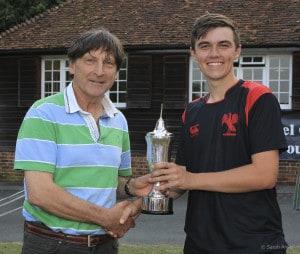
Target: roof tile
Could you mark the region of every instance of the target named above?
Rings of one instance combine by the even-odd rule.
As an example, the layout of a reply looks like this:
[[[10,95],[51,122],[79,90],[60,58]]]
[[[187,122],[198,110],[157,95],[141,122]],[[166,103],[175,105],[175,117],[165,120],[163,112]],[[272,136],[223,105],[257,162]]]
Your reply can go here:
[[[163,47],[176,48],[188,48],[190,40],[190,30],[196,18],[208,11],[224,14],[234,19],[239,25],[243,45],[249,47],[262,46],[266,47],[270,46],[283,47],[300,46],[300,0],[268,0],[264,1],[256,0],[205,0],[130,0],[67,0],[66,2],[6,31],[0,35],[0,51],[16,49],[51,49],[68,47],[71,41],[84,31],[94,28],[105,27],[119,37],[125,46],[149,48],[159,48]]]

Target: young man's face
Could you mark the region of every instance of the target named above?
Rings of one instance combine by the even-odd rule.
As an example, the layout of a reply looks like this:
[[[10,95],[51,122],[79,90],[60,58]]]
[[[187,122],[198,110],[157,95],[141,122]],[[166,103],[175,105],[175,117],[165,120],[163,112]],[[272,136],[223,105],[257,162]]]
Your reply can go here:
[[[112,86],[116,78],[117,74],[117,68],[115,58],[110,54],[100,48],[96,50],[92,50],[86,53],[81,57],[75,60],[70,62],[70,73],[74,75],[73,82],[74,88],[82,95],[87,99],[94,99],[98,97],[100,98],[104,96],[105,92],[109,90]]]
[[[200,69],[206,78],[208,82],[221,81],[230,81],[230,79],[234,79],[233,64],[234,60],[238,58],[240,54],[241,49],[239,45],[235,45],[233,31],[228,27],[216,27],[218,28],[213,28],[195,42],[195,50],[191,50],[191,54],[198,63]]]

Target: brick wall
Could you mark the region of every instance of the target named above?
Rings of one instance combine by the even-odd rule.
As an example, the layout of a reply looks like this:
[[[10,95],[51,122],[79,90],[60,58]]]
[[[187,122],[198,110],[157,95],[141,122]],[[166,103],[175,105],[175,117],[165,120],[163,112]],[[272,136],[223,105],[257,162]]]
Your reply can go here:
[[[8,151],[1,151],[0,154],[0,181],[17,182],[19,182],[23,180],[23,173],[21,172],[17,172],[13,170],[14,152]]]
[[[132,157],[132,163],[133,175],[136,176],[140,176],[146,174],[144,173],[148,173],[148,169],[146,157],[142,154],[133,154]]]
[[[23,177],[23,172],[17,172],[12,169],[13,168],[14,152],[6,151],[8,152],[0,152],[0,181],[18,182],[22,181]],[[300,161],[292,162],[294,161],[280,161],[279,175],[278,180],[278,184],[295,185],[296,179],[296,175],[299,174],[300,176]],[[140,176],[148,172],[147,162],[144,153],[134,153],[132,157],[132,161],[133,175],[136,176]]]
[[[291,161],[280,161],[278,183],[282,184],[295,185],[296,181],[296,178],[297,174],[300,175],[300,161],[295,161],[297,162]]]

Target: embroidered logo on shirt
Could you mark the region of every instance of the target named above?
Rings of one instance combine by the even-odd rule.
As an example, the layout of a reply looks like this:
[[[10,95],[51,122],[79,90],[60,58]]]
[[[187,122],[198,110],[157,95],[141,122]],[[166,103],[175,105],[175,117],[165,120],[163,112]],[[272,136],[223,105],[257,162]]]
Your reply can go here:
[[[192,137],[192,138],[198,135],[199,135],[200,127],[199,129],[199,124],[195,124],[195,125],[190,126],[189,131],[190,137]]]
[[[226,113],[228,114],[224,114],[222,118],[222,125],[226,125],[227,128],[226,129],[225,133],[223,133],[223,136],[236,136],[236,129],[235,125],[238,121],[238,114],[234,113]]]

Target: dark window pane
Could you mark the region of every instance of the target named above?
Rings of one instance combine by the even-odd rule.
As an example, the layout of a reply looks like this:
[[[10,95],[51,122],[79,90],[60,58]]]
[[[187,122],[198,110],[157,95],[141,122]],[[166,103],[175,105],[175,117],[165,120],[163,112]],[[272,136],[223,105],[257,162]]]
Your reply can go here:
[[[127,90],[126,87],[127,89],[126,83],[128,83],[124,81],[120,81],[119,84],[119,91],[126,91]]]
[[[45,94],[47,92],[51,92],[52,91],[51,88],[51,83],[49,82],[45,82]]]
[[[50,60],[45,60],[45,70],[52,70],[52,61]]]
[[[126,99],[126,93],[119,93],[119,103],[125,103]]]
[[[60,72],[56,71],[54,71],[53,74],[53,81],[60,81]]]
[[[261,57],[254,57],[253,60],[253,62],[263,62],[263,58]]]
[[[192,90],[194,92],[200,92],[201,90],[201,86],[200,82],[197,81],[196,83],[194,80]]]
[[[53,91],[55,92],[59,92],[60,90],[60,83],[58,82],[54,82],[53,85]]]
[[[121,66],[122,69],[126,69],[127,67],[127,59],[125,58],[122,63]]]
[[[47,71],[46,73],[45,71],[45,81],[51,81],[52,79],[52,72]]]
[[[112,102],[117,103],[117,94],[115,93],[110,93],[110,98]]]
[[[54,70],[60,70],[60,60],[54,60],[53,67]]]
[[[126,70],[120,70],[119,73],[119,80],[126,80]]]
[[[252,57],[243,57],[243,62],[252,62]]]

